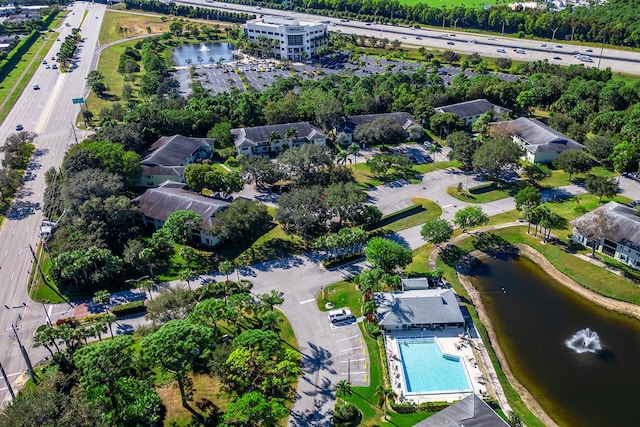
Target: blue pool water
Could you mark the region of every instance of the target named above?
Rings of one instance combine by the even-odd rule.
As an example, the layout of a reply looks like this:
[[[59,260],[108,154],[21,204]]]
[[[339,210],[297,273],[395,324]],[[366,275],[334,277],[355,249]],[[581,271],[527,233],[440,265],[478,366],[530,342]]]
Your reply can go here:
[[[463,367],[458,357],[443,354],[433,338],[409,338],[398,340],[406,382],[407,392],[418,393],[440,393],[467,392],[472,390]]]

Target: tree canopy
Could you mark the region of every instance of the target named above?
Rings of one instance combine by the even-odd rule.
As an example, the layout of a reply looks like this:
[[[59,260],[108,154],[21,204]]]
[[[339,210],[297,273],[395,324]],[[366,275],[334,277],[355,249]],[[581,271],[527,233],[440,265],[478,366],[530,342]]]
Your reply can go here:
[[[365,250],[366,260],[372,265],[381,269],[386,272],[390,272],[398,268],[402,268],[408,265],[412,260],[412,253],[410,249],[396,242],[380,237],[374,237],[368,243]]]

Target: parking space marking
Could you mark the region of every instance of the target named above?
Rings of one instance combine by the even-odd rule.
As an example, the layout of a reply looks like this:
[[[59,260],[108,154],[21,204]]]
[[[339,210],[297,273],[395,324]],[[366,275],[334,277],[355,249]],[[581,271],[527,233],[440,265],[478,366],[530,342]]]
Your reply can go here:
[[[343,363],[355,362],[362,361],[366,361],[365,357],[360,359],[350,359],[340,362]]]
[[[363,348],[363,346],[356,346],[358,347],[347,348],[349,349],[340,350],[340,352],[347,352],[353,350],[360,349],[358,348]]]
[[[317,299],[313,298],[308,300],[302,301],[299,303],[300,305],[305,304],[316,301],[316,300]]]
[[[354,338],[358,338],[359,337],[358,335],[354,335],[354,336],[349,337],[338,340],[336,341],[339,342],[349,340]]]

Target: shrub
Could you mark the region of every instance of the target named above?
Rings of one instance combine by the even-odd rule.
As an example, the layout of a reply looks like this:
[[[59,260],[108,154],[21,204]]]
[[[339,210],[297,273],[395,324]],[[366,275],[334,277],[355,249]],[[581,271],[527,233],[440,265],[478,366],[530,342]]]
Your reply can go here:
[[[227,159],[226,163],[231,167],[238,167],[239,165],[239,163],[237,159],[232,156],[231,156]]]
[[[437,402],[433,401],[435,402],[424,402],[419,404],[417,408],[418,411],[427,412],[436,412],[441,410],[449,406],[449,403],[445,402]]]
[[[100,313],[98,314],[94,314],[83,317],[79,319],[78,320],[81,325],[91,324],[94,323],[100,322],[106,315],[106,313]]]
[[[142,313],[146,312],[146,307],[143,301],[134,301],[133,302],[122,304],[116,306],[111,309],[111,313],[118,318],[126,317],[126,316],[134,314]]]
[[[417,409],[416,406],[410,403],[396,403],[392,401],[391,400],[390,405],[393,410],[398,413],[403,414],[415,413]]]
[[[369,322],[365,322],[364,325],[366,331],[369,336],[375,339],[381,334],[380,328],[377,324]]]
[[[340,426],[349,425],[356,421],[360,414],[358,409],[353,404],[349,403],[343,403],[345,404],[337,405],[333,417],[332,424],[335,426]]]

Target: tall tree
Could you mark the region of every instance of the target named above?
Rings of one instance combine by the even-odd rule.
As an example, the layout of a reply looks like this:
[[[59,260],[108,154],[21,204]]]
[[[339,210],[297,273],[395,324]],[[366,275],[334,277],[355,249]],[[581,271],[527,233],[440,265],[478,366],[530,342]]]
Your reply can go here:
[[[498,179],[502,178],[507,172],[512,172],[517,168],[519,159],[522,154],[520,147],[508,139],[487,139],[476,151],[473,157],[473,166],[477,169],[481,170],[491,177]]]
[[[603,197],[613,197],[617,194],[618,188],[618,184],[614,178],[608,178],[600,176],[588,175],[585,181],[585,187],[589,193],[593,194],[599,197],[599,202],[601,202]]]
[[[534,187],[528,186],[518,192],[515,197],[516,207],[517,210],[521,211],[524,216],[528,222],[528,234],[530,230],[531,220],[533,216],[535,208],[540,205],[541,199],[541,195],[539,190]]]
[[[465,132],[459,131],[448,134],[447,139],[447,145],[451,147],[451,151],[449,153],[449,158],[459,161],[461,165],[461,169],[465,171],[469,171],[473,169],[473,157],[480,144]]]
[[[191,238],[194,230],[201,228],[202,218],[196,213],[189,210],[177,210],[169,215],[162,228],[167,232],[169,237],[176,243],[185,245]]]
[[[422,239],[437,246],[450,239],[453,233],[453,228],[450,222],[443,218],[438,218],[427,221],[423,226],[420,233],[422,237]]]
[[[141,348],[150,363],[171,374],[177,382],[179,389],[183,406],[189,407],[188,402],[191,397],[191,383],[188,377],[187,373],[201,362],[206,359],[211,350],[213,342],[213,333],[208,327],[193,324],[183,320],[172,320],[164,325],[157,331],[141,340]]]
[[[563,170],[569,174],[569,180],[571,180],[573,174],[584,173],[588,172],[592,166],[592,162],[586,153],[580,150],[568,150],[563,152],[553,161],[553,165],[559,169]]]
[[[609,234],[615,232],[618,228],[615,217],[611,214],[604,207],[595,210],[573,221],[572,223],[578,233],[584,237],[587,246],[592,248],[592,257],[595,258],[595,252],[601,241],[605,237]]]
[[[457,226],[461,228],[463,232],[466,232],[468,229],[481,226],[487,223],[489,219],[479,206],[468,206],[457,211],[454,215],[453,223]]]
[[[375,267],[379,267],[386,272],[391,272],[398,268],[402,268],[412,262],[412,253],[410,249],[396,242],[380,237],[374,237],[369,242],[365,250],[365,255],[368,262]]]
[[[545,165],[536,163],[527,163],[523,168],[525,176],[530,183],[535,186],[538,186],[540,182],[547,178],[551,176],[551,172],[549,168]]]

